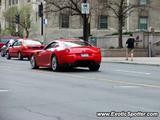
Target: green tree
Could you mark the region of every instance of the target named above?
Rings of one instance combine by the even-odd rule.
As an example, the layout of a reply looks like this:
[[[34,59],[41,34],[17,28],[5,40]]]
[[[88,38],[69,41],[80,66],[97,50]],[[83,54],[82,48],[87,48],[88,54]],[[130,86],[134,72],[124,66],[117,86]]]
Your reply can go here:
[[[22,34],[23,33],[25,32],[25,35],[22,36],[28,38],[29,34],[29,30],[31,22],[30,18],[30,14],[32,10],[31,6],[27,5],[23,5],[25,6],[19,6],[21,7],[15,6],[11,7],[4,12],[3,14],[5,18],[5,19],[8,23],[8,27],[7,28],[10,32],[10,34],[15,35],[16,33],[16,24],[18,24],[18,33]],[[16,23],[16,15],[17,15],[21,16],[19,18],[19,23]]]

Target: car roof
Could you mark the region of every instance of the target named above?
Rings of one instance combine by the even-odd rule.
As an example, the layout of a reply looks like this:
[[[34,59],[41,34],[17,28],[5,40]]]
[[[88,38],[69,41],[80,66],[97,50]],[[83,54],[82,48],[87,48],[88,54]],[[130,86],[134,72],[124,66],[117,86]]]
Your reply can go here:
[[[0,36],[0,38],[19,38],[21,37],[15,36]]]
[[[30,41],[39,41],[37,40],[32,39],[26,38],[28,39],[20,38],[17,40],[21,41],[25,41],[29,40]]]
[[[82,40],[78,38],[61,38],[56,40],[61,41],[67,41],[78,40]]]

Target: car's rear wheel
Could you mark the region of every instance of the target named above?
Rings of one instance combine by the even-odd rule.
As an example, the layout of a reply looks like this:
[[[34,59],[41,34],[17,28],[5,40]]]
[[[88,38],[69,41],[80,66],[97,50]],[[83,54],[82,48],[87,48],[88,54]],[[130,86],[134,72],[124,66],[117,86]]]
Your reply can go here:
[[[19,51],[18,56],[19,61],[20,60],[23,60],[23,57],[21,53]]]
[[[100,64],[98,63],[91,63],[89,66],[89,70],[92,71],[98,71],[100,67]]]
[[[33,54],[32,57],[30,59],[31,68],[34,69],[38,69],[39,68],[36,63],[35,56]]]
[[[6,59],[9,59],[7,60],[11,59],[11,57],[8,51],[7,51],[6,55]]]
[[[3,50],[1,50],[1,57],[4,57],[5,55]]]
[[[59,71],[60,69],[60,68],[56,55],[54,55],[52,56],[51,67],[53,71]]]

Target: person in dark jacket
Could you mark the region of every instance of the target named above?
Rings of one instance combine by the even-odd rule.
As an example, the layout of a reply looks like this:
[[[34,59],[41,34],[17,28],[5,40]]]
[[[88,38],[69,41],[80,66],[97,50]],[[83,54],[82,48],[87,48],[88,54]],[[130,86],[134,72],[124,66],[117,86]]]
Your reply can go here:
[[[135,39],[134,39],[132,34],[130,34],[130,36],[126,42],[127,47],[126,50],[126,60],[128,60],[128,56],[130,55],[131,57],[131,61],[133,61],[134,52],[133,54],[134,50],[134,47]]]

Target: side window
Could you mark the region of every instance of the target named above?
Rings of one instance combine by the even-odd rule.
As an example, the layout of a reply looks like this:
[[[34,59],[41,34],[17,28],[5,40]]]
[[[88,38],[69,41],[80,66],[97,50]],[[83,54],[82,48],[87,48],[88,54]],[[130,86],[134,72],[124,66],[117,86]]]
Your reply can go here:
[[[57,45],[59,44],[56,42],[54,42],[50,44],[45,48],[45,50],[53,48]]]
[[[21,41],[17,41],[12,45],[15,46],[19,46],[23,43]]]
[[[14,43],[13,46],[17,46],[18,42],[18,41]]]
[[[21,41],[18,41],[18,46],[19,46],[23,43]]]

